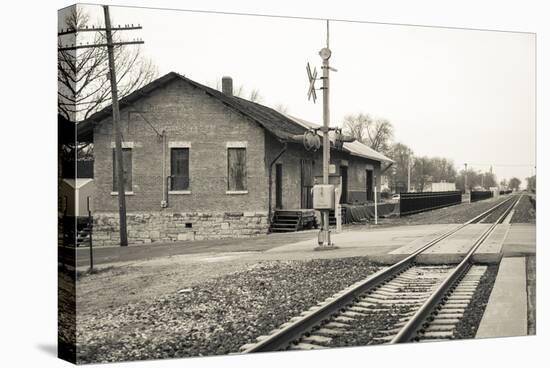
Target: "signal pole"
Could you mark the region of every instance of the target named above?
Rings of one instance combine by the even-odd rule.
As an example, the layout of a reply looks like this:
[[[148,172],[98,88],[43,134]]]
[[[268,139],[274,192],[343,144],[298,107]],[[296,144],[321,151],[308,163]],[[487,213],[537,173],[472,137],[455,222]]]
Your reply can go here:
[[[323,184],[328,186],[329,182],[330,147],[329,133],[330,117],[329,97],[330,95],[329,88],[329,79],[330,69],[329,60],[331,56],[331,51],[329,47],[329,22],[327,19],[326,24],[327,29],[326,46],[318,52],[322,59],[322,72],[323,108],[323,125],[321,130],[323,134]],[[329,210],[322,210],[322,244],[319,244],[323,247],[329,247],[333,246],[330,238],[329,221]]]
[[[330,95],[329,84],[330,71],[338,71],[329,65],[329,60],[331,56],[331,51],[329,47],[329,22],[327,19],[326,24],[326,46],[318,52],[322,60],[322,76],[318,79],[322,79],[323,101],[323,126],[314,130],[322,132],[323,157],[322,184],[316,184],[313,189],[314,197],[314,209],[319,210],[321,214],[321,229],[318,236],[318,246],[316,250],[334,249],[335,247],[330,238],[329,219],[329,213],[330,209],[337,211],[339,206],[336,203],[336,192],[334,185],[330,185],[329,181],[330,155],[330,146],[329,131],[335,130],[334,141],[335,148],[341,148],[345,142],[354,142],[354,137],[344,136],[339,128],[330,128]],[[317,69],[312,70],[308,62],[306,68],[309,81],[308,100],[313,99],[314,104],[316,100],[316,92],[315,83],[317,79]],[[306,135],[295,136],[295,139],[299,138],[305,141]],[[304,144],[307,150],[309,150],[308,146]],[[316,198],[319,198],[318,203]],[[320,142],[316,145],[319,146]]]
[[[106,47],[108,52],[108,58],[109,76],[111,88],[112,104],[113,126],[115,134],[115,157],[117,169],[117,185],[119,209],[119,214],[120,246],[128,246],[125,193],[124,186],[125,186],[122,151],[122,145],[120,123],[120,116],[118,100],[117,82],[116,75],[116,65],[114,59],[114,47],[117,46],[139,44],[143,44],[143,40],[138,40],[119,42],[113,42],[112,31],[138,30],[143,28],[139,25],[136,26],[132,25],[118,26],[114,29],[111,25],[109,10],[109,6],[103,6],[104,10],[105,23],[105,27],[88,27],[77,29],[70,29],[62,30],[57,34],[60,36],[82,32],[99,32],[104,31],[106,36],[106,43],[87,45],[89,44],[72,44],[68,46],[62,46],[58,48],[58,52],[87,48],[91,48]]]

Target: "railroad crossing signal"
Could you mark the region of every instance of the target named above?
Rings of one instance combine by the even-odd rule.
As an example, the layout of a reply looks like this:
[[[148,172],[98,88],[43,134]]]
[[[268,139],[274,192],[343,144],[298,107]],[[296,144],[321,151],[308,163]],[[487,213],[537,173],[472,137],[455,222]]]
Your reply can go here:
[[[356,140],[354,137],[347,135],[343,134],[341,128],[335,128],[334,131],[335,131],[334,146],[338,149],[342,149],[344,143],[350,143],[355,141]]]
[[[321,141],[320,137],[314,129],[306,131],[303,135],[295,135],[290,138],[297,143],[302,143],[304,147],[307,151],[311,151],[316,152],[321,146]]]
[[[308,101],[312,98],[314,103],[316,103],[317,96],[316,95],[315,82],[317,79],[317,71],[315,67],[312,73],[310,66],[308,62],[306,68],[307,72],[309,81],[308,100]]]

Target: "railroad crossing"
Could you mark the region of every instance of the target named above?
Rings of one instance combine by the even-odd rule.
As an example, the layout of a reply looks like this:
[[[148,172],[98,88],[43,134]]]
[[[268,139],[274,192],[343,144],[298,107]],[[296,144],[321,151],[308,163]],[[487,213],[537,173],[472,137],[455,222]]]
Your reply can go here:
[[[472,217],[461,223],[451,222],[396,225],[383,221],[378,225],[346,227],[342,233],[333,234],[339,248],[323,252],[311,252],[312,240],[317,238],[316,230],[293,233],[272,234],[251,239],[216,240],[190,243],[184,246],[169,244],[152,247],[100,247],[96,255],[97,269],[116,270],[123,273],[127,266],[134,273],[150,269],[170,271],[175,266],[182,278],[170,279],[163,277],[162,286],[155,286],[156,281],[149,281],[146,287],[164,298],[170,287],[192,296],[210,283],[207,275],[223,283],[224,277],[275,262],[295,262],[306,264],[312,260],[348,260],[368,259],[378,264],[378,271],[348,284],[332,295],[324,296],[303,310],[281,317],[279,327],[258,331],[248,338],[238,337],[242,343],[242,350],[233,352],[291,349],[310,349],[363,344],[381,344],[401,341],[402,336],[417,341],[522,335],[533,334],[535,330],[534,291],[535,224],[517,222],[522,210],[516,203],[528,204],[527,195],[513,194],[433,211],[430,218],[444,219],[443,213],[471,213]],[[448,288],[440,286],[467,256],[470,260],[454,286],[454,291],[446,291],[444,297],[448,302],[436,306],[438,297],[432,297],[438,288],[442,294]],[[425,315],[412,319],[425,304],[424,310],[440,310],[438,317],[428,316],[431,321],[421,332],[400,333],[410,320],[414,328]],[[131,306],[131,289],[140,290],[146,285],[121,283],[119,278],[111,291],[116,300],[130,292],[130,299],[124,298]],[[293,337],[281,345],[280,341],[265,346],[259,343],[290,327]],[[78,270],[86,271],[86,249],[78,249]],[[371,339],[356,334],[354,327],[372,329]],[[94,286],[84,278],[80,284],[83,290]],[[276,292],[281,285],[275,282],[268,285],[271,292]],[[331,317],[315,315],[321,309],[327,310]],[[311,314],[313,322],[304,324],[302,318]],[[372,290],[372,280],[383,283]],[[291,284],[285,284],[287,292],[296,288]],[[404,265],[403,270],[395,273],[391,270]],[[423,220],[424,213],[411,216]],[[334,277],[328,268],[325,277]],[[308,272],[301,274],[301,279],[309,277]],[[479,247],[470,253],[474,244]],[[303,326],[292,331],[296,324]]]

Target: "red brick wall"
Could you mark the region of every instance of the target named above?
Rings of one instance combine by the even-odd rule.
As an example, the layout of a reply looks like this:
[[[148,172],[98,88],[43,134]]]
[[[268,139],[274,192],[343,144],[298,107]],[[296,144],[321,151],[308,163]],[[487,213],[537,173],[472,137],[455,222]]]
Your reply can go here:
[[[163,194],[163,143],[148,123],[138,114],[132,111],[139,110],[158,132],[166,131],[167,141],[181,141],[190,142],[190,194],[169,195],[169,207],[161,211],[170,212],[241,211],[267,211],[267,175],[264,162],[264,132],[261,127],[200,90],[193,87],[182,81],[174,81],[137,102],[134,106],[121,109],[121,125],[124,142],[133,142],[132,158],[132,181],[134,194],[126,197],[128,212],[160,211]],[[112,144],[114,140],[111,119],[107,119],[96,126],[94,133],[95,181],[98,189],[94,202],[94,212],[117,212],[117,196],[112,194]],[[226,194],[227,182],[227,149],[225,144],[229,141],[247,141],[247,162],[248,194],[234,195]],[[166,152],[166,176],[170,173],[169,148]]]

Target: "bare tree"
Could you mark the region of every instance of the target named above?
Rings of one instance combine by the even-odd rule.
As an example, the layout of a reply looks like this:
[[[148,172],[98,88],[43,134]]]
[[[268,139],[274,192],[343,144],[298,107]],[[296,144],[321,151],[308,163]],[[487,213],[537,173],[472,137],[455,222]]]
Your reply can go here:
[[[110,88],[108,72],[108,56],[105,46],[75,50],[58,51],[58,112],[68,120],[76,122],[87,118],[107,105],[110,100]],[[152,61],[144,57],[139,47],[129,47],[115,46],[114,50],[119,98],[122,98],[135,90],[140,88],[157,77],[158,72]],[[73,30],[90,26],[90,16],[79,5],[70,8],[64,20],[65,28]],[[91,44],[106,44],[105,32],[94,32],[90,39],[80,39],[87,36],[78,36],[78,42],[87,42]],[[58,47],[75,42],[75,34],[58,37]],[[115,41],[120,39],[114,32]]]
[[[254,89],[250,91],[248,99],[253,102],[260,102],[264,99],[263,98],[260,94],[259,90],[258,89]]]
[[[455,182],[457,173],[452,160],[445,158],[438,157],[430,158],[431,164],[431,170],[432,170],[430,174],[432,178],[433,182]]]
[[[515,190],[519,190],[520,184],[521,184],[521,180],[515,177],[514,177],[509,180],[509,184],[508,185],[510,189]]]
[[[486,172],[481,174],[482,178],[482,183],[484,188],[489,188],[496,187],[497,185],[497,180],[495,174],[491,172]]]
[[[468,188],[475,189],[485,189],[497,186],[497,179],[495,174],[490,171],[488,172],[483,172],[473,169],[469,168],[467,172],[463,170],[457,175],[456,180],[456,185],[458,190],[464,190],[464,175],[467,174],[467,182]],[[501,187],[505,181],[505,179],[500,182]]]
[[[408,165],[410,160],[414,157],[414,153],[411,148],[404,144],[399,142],[392,145],[391,149],[387,152],[388,156],[395,161],[391,171],[388,174],[389,183],[390,187],[396,192],[404,191],[407,190],[407,185]]]
[[[370,147],[377,151],[384,153],[388,151],[390,147],[393,136],[393,126],[388,120],[384,119],[376,119],[373,125],[367,127],[367,132],[369,139],[369,143]]]
[[[348,115],[344,117],[343,125],[342,127],[345,134],[352,136],[358,141],[362,143],[366,143],[366,131],[368,125],[372,124],[372,118],[367,114],[360,113],[355,115]]]
[[[375,150],[386,154],[390,150],[391,140],[393,137],[393,125],[386,119],[374,119],[368,114],[359,113],[354,115],[348,115],[344,118],[343,125],[343,129],[345,133],[352,136],[357,140],[369,146]]]

